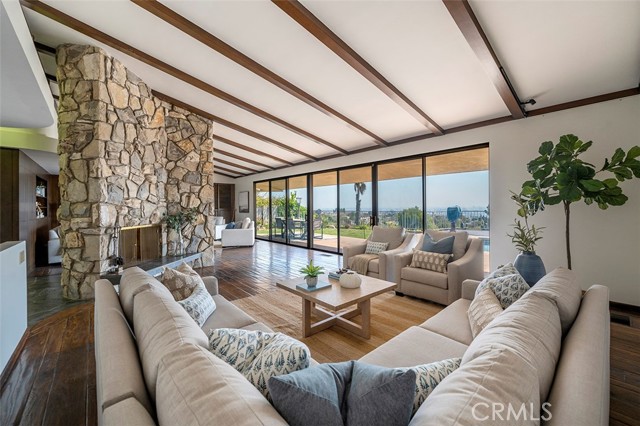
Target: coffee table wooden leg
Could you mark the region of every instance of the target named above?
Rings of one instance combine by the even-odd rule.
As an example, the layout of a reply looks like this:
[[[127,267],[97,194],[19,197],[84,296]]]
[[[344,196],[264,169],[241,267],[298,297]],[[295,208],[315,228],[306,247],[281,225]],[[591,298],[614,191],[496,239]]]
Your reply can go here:
[[[312,334],[311,329],[311,316],[313,308],[312,303],[308,300],[302,298],[303,304],[303,336],[308,337]]]
[[[358,308],[361,312],[361,320],[362,332],[361,336],[367,339],[371,338],[370,337],[370,299],[359,303],[358,304]]]

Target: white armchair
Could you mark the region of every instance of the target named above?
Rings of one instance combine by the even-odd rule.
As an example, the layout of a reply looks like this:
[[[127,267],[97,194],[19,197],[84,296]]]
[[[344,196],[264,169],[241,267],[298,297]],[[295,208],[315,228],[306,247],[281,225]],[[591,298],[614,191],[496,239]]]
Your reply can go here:
[[[249,218],[244,219],[239,228],[229,229],[223,229],[221,233],[222,247],[247,246],[253,246],[255,242],[255,235],[254,222]]]
[[[50,230],[49,233],[49,240],[47,244],[48,250],[48,263],[51,264],[57,263],[61,263],[62,259],[61,248],[60,237],[58,233],[58,227]]]
[[[385,228],[374,225],[371,235],[364,242],[343,247],[343,269],[352,267],[353,257],[359,254],[364,254],[368,241],[381,242],[389,242],[387,250],[380,253],[378,259],[371,260],[368,265],[367,275],[381,279],[394,282],[393,270],[392,266],[395,261],[395,256],[410,251],[417,243],[419,235],[411,233],[406,233],[404,228]]]
[[[220,216],[214,216],[212,219],[214,223],[214,240],[220,240],[222,237],[222,230],[226,228],[226,221],[224,217]]]

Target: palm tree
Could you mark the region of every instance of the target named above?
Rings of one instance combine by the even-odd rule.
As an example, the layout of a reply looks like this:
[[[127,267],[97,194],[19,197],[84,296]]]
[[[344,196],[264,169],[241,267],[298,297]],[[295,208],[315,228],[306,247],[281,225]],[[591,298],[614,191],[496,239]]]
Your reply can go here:
[[[366,184],[363,182],[358,182],[354,183],[354,189],[356,193],[356,202],[355,219],[355,223],[357,227],[360,223],[361,202],[361,197],[364,193],[366,190]]]

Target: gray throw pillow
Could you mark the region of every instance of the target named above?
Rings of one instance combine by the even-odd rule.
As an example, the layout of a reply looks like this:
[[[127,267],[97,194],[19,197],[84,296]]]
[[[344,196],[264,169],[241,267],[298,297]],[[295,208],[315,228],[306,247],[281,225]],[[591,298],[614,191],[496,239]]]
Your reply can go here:
[[[380,367],[352,361],[342,363],[321,365],[286,375],[269,378],[268,387],[274,406],[285,420],[292,426],[339,425],[357,426],[362,425],[406,426],[411,418],[416,387],[416,371]]]
[[[439,240],[433,240],[431,236],[426,232],[424,235],[421,251],[436,253],[445,254],[453,254],[453,249],[455,238],[453,235],[448,237],[443,238]]]

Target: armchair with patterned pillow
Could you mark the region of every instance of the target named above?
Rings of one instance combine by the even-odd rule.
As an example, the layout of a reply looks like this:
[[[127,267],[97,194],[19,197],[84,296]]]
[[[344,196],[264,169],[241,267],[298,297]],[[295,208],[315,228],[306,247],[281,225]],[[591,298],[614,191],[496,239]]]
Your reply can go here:
[[[371,234],[364,242],[346,246],[343,247],[343,268],[347,268],[352,269],[361,274],[389,281],[396,282],[393,278],[391,265],[397,255],[411,250],[417,242],[416,234],[406,232],[405,228],[387,228],[378,226],[374,226]]]
[[[445,305],[449,305],[461,297],[462,282],[467,279],[482,280],[484,275],[483,268],[484,259],[482,239],[475,237],[469,237],[466,231],[453,232],[428,230],[418,241],[414,250],[394,255],[393,270],[389,272],[393,277],[394,282],[398,283],[397,293],[404,294],[428,300]]]

